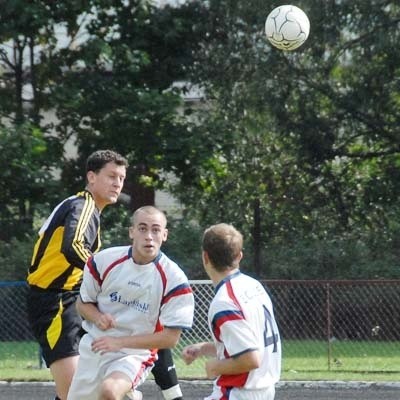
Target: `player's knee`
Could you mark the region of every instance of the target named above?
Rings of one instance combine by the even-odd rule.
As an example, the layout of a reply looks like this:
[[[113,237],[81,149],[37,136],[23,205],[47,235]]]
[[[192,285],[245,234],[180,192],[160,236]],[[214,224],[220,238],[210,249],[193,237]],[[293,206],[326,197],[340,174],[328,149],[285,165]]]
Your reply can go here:
[[[109,380],[106,380],[101,384],[99,398],[101,400],[119,400],[121,397],[117,395],[118,391],[119,391],[117,386],[113,381]]]

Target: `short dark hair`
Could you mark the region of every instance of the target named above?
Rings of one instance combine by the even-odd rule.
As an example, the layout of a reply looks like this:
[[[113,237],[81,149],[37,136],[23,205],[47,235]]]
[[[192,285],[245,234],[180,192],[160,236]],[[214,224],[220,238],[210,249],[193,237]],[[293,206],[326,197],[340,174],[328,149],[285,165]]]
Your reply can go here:
[[[86,173],[90,171],[97,173],[108,163],[112,162],[120,166],[128,167],[128,162],[123,156],[116,152],[111,150],[97,150],[90,155],[87,159],[86,166]]]
[[[141,212],[151,215],[157,214],[161,215],[164,220],[165,224],[166,227],[167,223],[167,217],[165,213],[161,210],[155,207],[156,206],[147,205],[139,208],[135,210],[131,218],[131,227],[135,226],[137,217],[137,215]]]
[[[203,250],[207,252],[209,258],[213,266],[216,270],[221,272],[230,269],[237,268],[239,267],[238,260],[243,247],[243,235],[231,225],[224,223],[213,225],[206,229],[203,235],[202,246]]]

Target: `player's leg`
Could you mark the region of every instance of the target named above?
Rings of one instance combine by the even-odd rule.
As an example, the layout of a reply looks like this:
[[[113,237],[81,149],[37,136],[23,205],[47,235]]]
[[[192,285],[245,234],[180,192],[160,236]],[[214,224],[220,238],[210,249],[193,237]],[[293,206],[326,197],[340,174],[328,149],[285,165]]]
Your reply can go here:
[[[104,377],[105,365],[112,359],[109,354],[103,356],[92,351],[91,346],[93,339],[89,334],[85,334],[80,341],[79,350],[79,361],[71,384],[68,391],[68,400],[89,400],[98,399],[100,390],[100,386]]]
[[[114,371],[109,375],[105,378],[100,387],[99,400],[119,399],[123,399],[126,393],[130,392],[132,387],[132,381],[124,372]]]
[[[63,293],[57,316],[52,320],[51,324],[48,328],[46,334],[51,350],[47,349],[47,358],[46,362],[50,365],[50,371],[55,382],[57,395],[63,400],[67,399],[68,392],[72,379],[77,367],[79,356],[79,343],[82,331],[81,330],[82,319],[77,312],[75,304],[77,295],[76,293]]]
[[[78,350],[81,330],[81,318],[78,314],[75,306],[76,294],[72,293],[57,293],[46,291],[31,290],[28,299],[28,314],[30,325],[35,336],[40,345],[42,351],[42,355],[53,376],[56,387],[56,393],[59,399],[66,400],[69,386],[77,364],[79,352]]]
[[[121,357],[120,353],[107,353],[101,356],[101,361],[103,366],[100,370],[104,377],[100,386],[99,399],[103,400],[110,399],[117,399],[128,398],[132,400],[142,400],[142,393],[136,388],[144,383],[151,369],[152,363],[148,362],[154,357],[150,354],[131,354]]]
[[[77,367],[79,356],[76,356],[68,357],[60,359],[54,362],[50,366],[50,371],[55,382],[56,388],[57,397],[62,400],[67,400],[68,391],[72,381],[72,379]]]
[[[159,386],[162,391],[163,396],[165,400],[183,400],[181,389],[179,384],[175,367],[172,356],[172,351],[169,349],[160,349],[158,352],[158,359],[155,364],[152,370],[152,373],[155,379],[156,384]]]

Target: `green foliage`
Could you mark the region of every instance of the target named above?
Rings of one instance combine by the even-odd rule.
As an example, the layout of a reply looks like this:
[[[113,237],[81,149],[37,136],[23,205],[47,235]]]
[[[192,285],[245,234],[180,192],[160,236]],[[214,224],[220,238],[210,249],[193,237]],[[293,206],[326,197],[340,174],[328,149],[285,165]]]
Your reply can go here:
[[[361,238],[348,235],[324,239],[303,239],[299,238],[295,241],[268,246],[264,253],[265,261],[268,266],[268,275],[263,278],[290,279],[400,279],[398,244],[392,240],[385,241],[376,234],[372,232]],[[392,232],[393,237],[397,237],[399,232]]]
[[[0,174],[3,190],[0,196],[0,238],[8,242],[14,237],[22,239],[56,202],[54,171],[61,171],[62,189],[58,188],[58,197],[82,188],[84,159],[94,149],[109,147],[126,154],[131,164],[125,190],[131,197],[131,209],[141,197],[138,188],[150,191],[167,186],[184,206],[184,218],[197,224],[173,221],[167,250],[183,265],[192,268],[198,265],[197,237],[207,224],[223,221],[234,223],[245,234],[247,267],[257,275],[319,277],[394,277],[398,268],[397,234],[400,221],[397,199],[400,193],[399,104],[400,51],[398,46],[400,6],[396,1],[358,0],[342,2],[300,1],[297,5],[305,10],[311,20],[311,34],[306,43],[295,52],[283,52],[271,47],[263,32],[265,18],[277,2],[256,0],[240,1],[225,0],[191,1],[181,6],[157,8],[149,1],[111,2],[102,0],[45,2],[35,1],[6,1],[0,16],[0,41],[8,44],[0,48],[0,121],[8,127],[0,131],[1,159],[6,166]],[[123,207],[105,212],[104,243],[125,243],[128,214]],[[182,97],[190,82],[204,89],[204,99],[195,107],[184,105]],[[77,145],[78,157],[64,161],[62,150],[67,140]],[[58,119],[46,125],[43,118],[49,107],[54,110]],[[56,26],[65,28],[63,47],[58,45]],[[178,182],[165,182],[165,172],[173,172]],[[173,88],[173,82],[183,82],[184,89]]]
[[[168,240],[163,245],[162,250],[183,269],[189,278],[190,279],[208,279],[208,278],[203,269],[201,256],[201,243],[202,231],[198,224],[184,219],[174,219],[170,217],[168,223]]]
[[[197,47],[199,33],[194,30],[192,22],[196,19],[201,8],[197,3],[189,3],[177,8],[170,7],[156,8],[148,2],[134,1],[128,3],[112,4],[100,0],[92,2],[97,11],[95,17],[86,26],[89,36],[76,51],[68,53],[68,65],[54,82],[52,87],[53,101],[59,120],[58,129],[67,136],[74,131],[79,155],[75,163],[66,166],[73,169],[72,174],[66,167],[63,177],[70,185],[74,185],[73,178],[77,165],[82,165],[87,155],[97,148],[112,148],[126,155],[132,167],[128,173],[126,189],[135,201],[136,194],[131,192],[138,184],[154,189],[163,185],[162,171],[173,171],[183,164],[181,159],[191,144],[186,141],[187,123],[176,111],[183,105],[181,91],[172,84],[186,75],[185,69],[192,61],[192,53]]]
[[[130,245],[131,241],[129,237],[128,231],[130,224],[130,219],[132,214],[124,204],[119,203],[108,207],[102,212],[102,228],[101,232],[102,244],[102,248],[105,248],[113,246]]]
[[[2,191],[0,195],[0,239],[9,241],[13,238],[22,238],[31,230],[35,220],[35,211],[52,202],[54,193],[58,184],[55,179],[55,168],[62,163],[63,143],[50,134],[51,124],[43,121],[43,116],[49,105],[48,99],[49,93],[48,86],[57,67],[54,56],[58,53],[55,25],[62,20],[71,27],[74,14],[78,9],[75,1],[66,13],[65,7],[58,2],[50,3],[36,0],[31,2],[21,1],[2,1],[2,11],[0,17],[0,89],[0,145],[2,165],[6,166],[0,173],[2,184]]]
[[[37,238],[35,234],[26,235],[20,239],[12,238],[8,241],[0,240],[0,281],[22,281],[26,279],[27,272],[30,264],[34,242]]]
[[[0,238],[7,241],[14,237],[19,238],[25,237],[27,231],[31,230],[33,222],[35,208],[37,204],[47,202],[42,198],[45,190],[47,194],[47,201],[51,200],[51,196],[56,185],[51,173],[51,162],[48,157],[51,142],[45,138],[41,130],[28,124],[11,128],[0,127],[0,148],[5,167],[0,170],[0,179],[2,183],[2,189],[0,193]]]
[[[303,276],[397,276],[398,254],[393,245],[386,254],[386,239],[394,240],[396,232],[390,229],[383,235],[388,224],[399,222],[397,200],[400,188],[398,177],[399,136],[398,87],[400,50],[393,42],[398,40],[400,7],[393,1],[384,3],[358,1],[337,3],[306,0],[298,4],[310,16],[311,34],[305,45],[295,52],[283,52],[271,47],[264,36],[263,27],[267,13],[276,6],[275,2],[235,2],[220,0],[208,2],[207,34],[191,70],[191,79],[205,89],[205,105],[195,114],[199,124],[198,134],[209,153],[198,151],[188,155],[188,165],[199,165],[182,173],[182,181],[173,190],[187,207],[187,214],[199,219],[202,224],[223,220],[233,223],[243,231],[248,242],[246,247],[256,274],[280,276],[286,268],[277,269],[268,261],[268,254],[275,251],[281,255],[280,261]],[[366,268],[357,267],[357,257]],[[329,275],[323,265],[329,262]],[[375,244],[371,251],[371,235]],[[380,232],[375,237],[369,232]],[[354,248],[348,249],[347,240]]]

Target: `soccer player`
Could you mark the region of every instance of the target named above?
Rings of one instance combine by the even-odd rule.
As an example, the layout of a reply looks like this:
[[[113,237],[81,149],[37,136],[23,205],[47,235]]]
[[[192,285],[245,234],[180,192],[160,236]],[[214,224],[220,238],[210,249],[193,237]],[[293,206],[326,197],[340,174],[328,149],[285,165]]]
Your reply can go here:
[[[57,399],[66,400],[68,391],[78,360],[78,347],[81,334],[81,316],[76,312],[75,302],[78,295],[84,266],[88,258],[100,248],[100,214],[107,205],[116,203],[122,189],[128,165],[127,160],[119,154],[110,150],[98,150],[89,156],[86,163],[86,189],[66,199],[57,205],[40,230],[39,237],[34,249],[32,260],[27,279],[30,288],[27,301],[28,318],[34,335],[40,345],[43,357],[52,374],[56,387]],[[160,350],[157,366],[153,371],[156,382],[162,389],[166,400],[181,399],[182,394],[179,385],[170,350]]]
[[[280,379],[281,361],[281,348],[280,337],[274,315],[271,299],[260,282],[242,273],[239,268],[242,253],[243,237],[233,226],[222,223],[210,227],[204,232],[202,244],[202,257],[205,270],[215,286],[215,295],[210,305],[208,319],[213,342],[196,343],[185,347],[182,352],[183,359],[188,365],[200,356],[214,357],[206,362],[206,376],[214,381],[213,393],[204,400],[273,400],[275,395],[275,384]]]
[[[35,245],[27,279],[30,288],[28,298],[28,317],[33,333],[40,345],[43,357],[52,374],[56,387],[57,399],[66,400],[68,391],[79,358],[78,347],[82,320],[76,311],[75,302],[78,295],[82,277],[82,271],[86,261],[100,246],[100,214],[107,205],[116,203],[123,187],[128,163],[120,154],[109,150],[98,150],[88,157],[86,167],[86,189],[64,200],[56,206],[40,230],[38,239]]]
[[[160,250],[161,246],[167,239],[167,221],[164,213],[152,206],[144,206],[134,212],[129,233],[132,242],[131,246],[112,247],[96,254],[89,259],[84,269],[83,279],[77,304],[78,311],[83,317],[83,328],[87,333],[83,336],[79,346],[80,356],[77,371],[73,379],[68,396],[68,400],[123,399],[125,395],[133,393],[138,398],[136,389],[145,379],[154,364],[158,348],[173,348],[179,340],[182,329],[189,329],[192,324],[194,308],[193,295],[186,276],[181,269]]]

